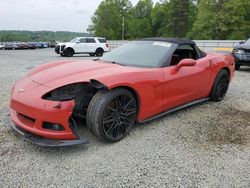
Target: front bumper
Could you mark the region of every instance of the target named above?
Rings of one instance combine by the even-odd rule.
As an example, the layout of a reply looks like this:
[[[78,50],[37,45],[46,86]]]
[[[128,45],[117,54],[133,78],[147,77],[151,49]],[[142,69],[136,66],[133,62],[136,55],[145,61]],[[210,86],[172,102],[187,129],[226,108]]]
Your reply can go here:
[[[239,54],[233,53],[234,58],[235,60],[235,64],[238,65],[250,66],[250,53],[249,55],[247,54]]]
[[[10,106],[10,117],[12,121],[12,128],[24,136],[25,139],[36,143],[40,145],[53,146],[59,146],[77,144],[83,143],[87,143],[87,141],[79,136],[75,125],[70,125],[69,121],[72,115],[72,112],[75,105],[74,101],[68,101],[62,102],[54,101],[50,101],[42,99],[41,93],[45,93],[50,89],[47,87],[36,83],[32,81],[29,77],[25,77],[24,79],[16,84],[12,90]],[[45,126],[48,123],[59,125],[64,128],[62,130],[58,130],[50,129]],[[60,104],[60,108],[56,108],[57,105]]]
[[[67,146],[74,145],[85,144],[89,143],[89,141],[79,136],[79,139],[75,140],[57,140],[49,139],[39,136],[35,135],[24,130],[14,124],[10,118],[9,123],[9,124],[13,130],[14,130],[22,136],[24,140],[34,143],[41,146],[47,146],[54,147]]]

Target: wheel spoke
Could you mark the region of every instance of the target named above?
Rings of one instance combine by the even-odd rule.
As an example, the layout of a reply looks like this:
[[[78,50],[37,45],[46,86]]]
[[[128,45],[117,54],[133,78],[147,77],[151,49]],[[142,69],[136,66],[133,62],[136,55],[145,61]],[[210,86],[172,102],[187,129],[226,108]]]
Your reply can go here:
[[[121,113],[122,115],[127,116],[134,115],[132,114],[136,113],[136,110],[134,109],[128,109],[130,110],[126,110],[126,112]]]
[[[107,117],[103,120],[103,122],[104,124],[109,123],[115,121],[113,116],[109,116]]]
[[[111,114],[117,111],[114,107],[109,106],[107,107],[107,111],[110,115]]]
[[[120,106],[120,101],[118,97],[117,96],[114,100],[115,108],[118,109],[121,105]]]
[[[113,130],[113,137],[116,138],[118,130],[118,127],[120,126],[116,126]]]
[[[115,127],[116,122],[113,122],[110,126],[106,133],[109,134]]]
[[[125,106],[122,108],[126,109],[124,108],[130,108],[128,107],[132,104],[133,100],[131,100],[133,99],[129,100]]]

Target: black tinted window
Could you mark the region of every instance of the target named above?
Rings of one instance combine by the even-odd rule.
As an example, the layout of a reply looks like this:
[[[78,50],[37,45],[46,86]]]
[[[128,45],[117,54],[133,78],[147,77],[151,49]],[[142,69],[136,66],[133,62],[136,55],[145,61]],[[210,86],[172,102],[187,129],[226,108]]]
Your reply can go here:
[[[83,38],[78,41],[81,43],[86,43],[86,39],[84,38]]]
[[[87,38],[86,41],[88,43],[96,43],[94,38]]]
[[[101,43],[106,43],[106,39],[99,39],[97,40]]]

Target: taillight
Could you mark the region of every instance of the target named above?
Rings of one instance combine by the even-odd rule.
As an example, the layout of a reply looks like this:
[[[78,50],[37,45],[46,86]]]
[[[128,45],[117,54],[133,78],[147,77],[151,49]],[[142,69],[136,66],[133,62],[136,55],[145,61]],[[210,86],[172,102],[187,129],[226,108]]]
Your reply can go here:
[[[106,46],[108,49],[109,46],[106,42]]]

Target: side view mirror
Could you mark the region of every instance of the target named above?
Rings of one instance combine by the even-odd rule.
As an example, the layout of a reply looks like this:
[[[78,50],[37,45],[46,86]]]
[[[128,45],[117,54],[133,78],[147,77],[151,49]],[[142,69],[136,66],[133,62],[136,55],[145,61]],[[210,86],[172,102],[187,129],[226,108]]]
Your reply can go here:
[[[80,41],[76,41],[77,44],[81,42]]]
[[[240,41],[239,44],[244,44],[245,42],[244,41]]]
[[[191,66],[195,66],[196,65],[196,61],[193,59],[184,59],[180,61],[175,68],[175,72],[178,72],[182,67]]]

